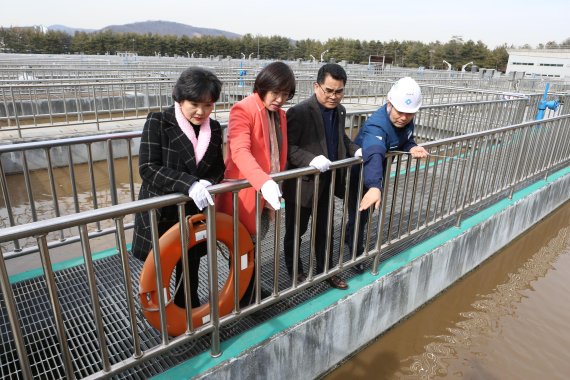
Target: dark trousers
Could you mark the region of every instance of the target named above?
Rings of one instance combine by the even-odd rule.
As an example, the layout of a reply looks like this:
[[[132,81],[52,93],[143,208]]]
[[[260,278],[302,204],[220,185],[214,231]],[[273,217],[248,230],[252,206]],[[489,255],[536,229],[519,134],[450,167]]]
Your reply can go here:
[[[348,220],[346,230],[347,241],[351,252],[352,252],[356,214],[358,211],[360,200],[358,197],[358,189],[360,166],[355,165],[351,167],[350,183],[350,187],[348,201]],[[366,229],[368,218],[369,210],[360,211],[360,226],[357,236],[357,257],[363,254],[363,248],[364,232]],[[364,185],[363,194],[364,195],[368,189]]]
[[[191,304],[192,308],[200,306],[200,300],[198,294],[200,258],[207,253],[207,247],[206,242],[202,242],[189,249],[188,251],[190,283],[191,291]],[[175,282],[178,289],[174,296],[174,303],[178,306],[185,307],[186,303],[184,288],[184,284],[180,283],[183,277],[182,264],[182,260],[180,260],[176,266],[175,275]]]
[[[317,218],[311,222],[316,224],[315,249],[316,257],[316,274],[324,272],[326,252],[326,245],[328,238],[332,241],[333,237],[328,235],[327,224],[328,214],[329,192],[328,186],[326,186],[317,203]],[[296,242],[294,238],[295,228],[295,204],[294,200],[285,199],[285,235],[284,240],[285,262],[289,275],[293,275],[294,246],[300,246],[300,240]],[[309,218],[310,219],[312,208],[300,207],[299,236],[301,236],[307,231]],[[298,266],[298,273],[304,272],[299,253]],[[331,254],[330,255],[329,268],[335,265]],[[329,254],[332,253],[332,245]]]

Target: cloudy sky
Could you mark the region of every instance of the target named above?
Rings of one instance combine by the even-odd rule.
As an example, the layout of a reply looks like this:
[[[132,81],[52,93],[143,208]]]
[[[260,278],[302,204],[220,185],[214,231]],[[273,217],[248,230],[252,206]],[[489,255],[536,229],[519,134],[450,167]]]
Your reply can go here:
[[[504,44],[519,46],[528,43],[532,46],[550,41],[561,42],[570,37],[570,0],[549,0],[540,9],[538,1],[518,0],[479,0],[475,1],[421,0],[351,0],[304,1],[296,0],[277,1],[193,0],[157,0],[119,1],[101,0],[84,2],[75,0],[35,0],[21,1],[7,0],[11,3],[0,12],[0,26],[61,25],[78,28],[98,29],[110,25],[153,20],[172,21],[199,27],[220,29],[236,33],[268,36],[277,35],[297,39],[315,39],[324,42],[330,38],[342,37],[351,39],[387,41],[418,40],[424,42],[440,41],[446,42],[458,35],[464,40],[483,41],[490,49]]]

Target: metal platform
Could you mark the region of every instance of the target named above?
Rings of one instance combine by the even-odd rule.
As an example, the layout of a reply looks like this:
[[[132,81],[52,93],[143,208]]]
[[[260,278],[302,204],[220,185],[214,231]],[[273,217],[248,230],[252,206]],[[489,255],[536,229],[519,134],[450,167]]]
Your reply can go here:
[[[14,292],[25,344],[30,357],[31,372],[36,379],[57,379],[65,377],[63,362],[47,289],[43,275],[11,285]],[[100,366],[101,360],[91,308],[91,303],[84,265],[80,265],[55,272],[55,277],[76,378],[83,378],[101,370]],[[98,289],[111,365],[132,357],[132,339],[120,257],[116,254],[94,261]],[[260,311],[243,317],[221,330],[221,341],[226,340],[282,313],[329,289],[328,283],[317,283]],[[151,359],[114,377],[121,379],[144,379],[160,373],[198,354],[209,350],[211,342],[208,334],[176,349],[170,354]],[[3,298],[0,299],[0,376],[4,379],[23,379],[17,360],[16,347],[11,333]],[[455,218],[448,218],[388,247],[382,254],[384,260],[455,223]],[[261,243],[261,271],[262,295],[273,289],[273,233],[272,228]],[[141,312],[136,317],[143,351],[160,344],[161,338],[158,330],[148,324]],[[342,216],[342,202],[337,199],[335,205],[333,251],[336,256],[339,251]],[[279,290],[291,287],[291,280],[287,274],[283,258],[279,258]],[[204,268],[208,267],[203,257],[200,273],[200,290],[202,301],[207,303],[207,274]],[[131,257],[130,263],[134,292],[138,289],[138,280],[143,263]],[[308,264],[309,241],[308,232],[302,237],[301,256],[306,269]],[[224,255],[220,253],[218,263],[220,283],[227,277],[228,265]],[[416,224],[416,219],[400,221],[399,212],[394,214],[393,224],[408,228],[407,223]],[[497,194],[469,210],[470,214],[505,194]],[[342,276],[349,278],[357,274],[353,269],[346,269]],[[346,245],[343,262],[349,260],[350,256]],[[284,236],[284,216],[282,212],[281,236]],[[437,210],[427,211],[429,219]],[[402,210],[405,216],[409,210]],[[402,189],[406,184],[400,183]]]

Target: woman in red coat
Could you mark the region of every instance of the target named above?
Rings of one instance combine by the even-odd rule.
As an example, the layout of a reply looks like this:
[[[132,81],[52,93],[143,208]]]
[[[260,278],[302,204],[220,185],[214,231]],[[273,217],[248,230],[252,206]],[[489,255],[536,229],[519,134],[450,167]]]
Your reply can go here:
[[[256,77],[252,94],[234,105],[230,111],[227,136],[227,146],[225,179],[246,179],[252,187],[240,190],[238,194],[239,219],[254,238],[256,233],[256,192],[260,191],[263,197],[261,204],[261,220],[260,235],[262,239],[268,230],[271,213],[281,207],[281,192],[279,186],[269,175],[284,170],[287,158],[287,130],[285,113],[281,108],[285,102],[294,96],[296,84],[294,75],[290,67],[282,62],[274,62],[262,69]],[[225,193],[218,197],[216,202],[219,211],[234,215],[232,193]],[[242,305],[248,305],[252,300],[254,284],[253,278],[242,298]]]
[[[281,191],[276,182],[272,180],[269,174],[284,170],[287,157],[287,130],[285,113],[281,108],[286,101],[291,99],[295,93],[295,77],[290,67],[282,62],[273,62],[260,71],[256,78],[252,94],[234,105],[230,111],[227,136],[227,152],[225,161],[226,169],[224,177],[228,179],[246,179],[253,187],[242,189],[238,195],[239,218],[253,237],[256,232],[255,198],[257,191],[261,191],[263,197],[261,209],[275,210],[280,208]],[[233,209],[231,193],[225,193],[217,201],[218,210],[233,215]],[[262,217],[267,227],[268,213],[262,213]]]

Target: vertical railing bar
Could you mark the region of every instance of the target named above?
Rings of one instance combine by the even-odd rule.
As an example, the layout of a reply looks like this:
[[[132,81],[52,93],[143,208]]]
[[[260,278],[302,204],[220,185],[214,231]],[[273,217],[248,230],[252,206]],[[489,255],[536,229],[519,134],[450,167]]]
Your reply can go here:
[[[452,145],[446,143],[445,147],[445,151],[444,156],[446,157],[445,160],[448,160],[447,171],[445,183],[442,200],[440,213],[442,218],[444,217],[445,213],[445,205],[447,200],[447,196],[450,191],[448,190],[454,185],[451,181],[452,174],[453,172],[455,155],[452,149]]]
[[[333,236],[333,232],[334,224],[333,220],[334,214],[334,207],[335,197],[334,192],[336,181],[336,170],[333,170],[331,174],[330,186],[329,189],[325,189],[325,191],[329,191],[328,207],[327,212],[327,236]],[[330,265],[332,262],[333,258],[331,257],[332,253],[332,239],[326,239],[325,250],[325,254],[324,273],[328,273],[330,269]],[[342,269],[342,257],[339,257],[338,267]]]
[[[240,290],[239,288],[241,271],[239,270],[240,266],[240,247],[239,232],[238,228],[239,224],[239,216],[238,193],[236,192],[232,192],[232,197],[233,211],[232,216],[233,222],[232,224],[233,228],[232,232],[233,236],[233,241],[234,245],[233,250],[233,267],[235,282],[234,280],[235,285],[233,290],[234,294],[234,309],[238,314],[240,311]]]
[[[382,191],[381,200],[379,220],[376,237],[376,245],[375,247],[377,251],[374,257],[371,274],[378,275],[378,268],[380,263],[382,251],[382,241],[384,234],[384,229],[386,216],[387,200],[387,191]],[[383,185],[383,189],[388,189],[390,182],[390,175],[384,175]],[[387,168],[391,166],[394,158],[394,156],[389,156],[391,157],[387,157]],[[370,211],[369,215],[371,215],[373,210]],[[389,237],[389,230],[388,232],[388,239]],[[370,225],[370,219],[369,222]]]
[[[86,225],[80,225],[79,230],[86,274],[88,283],[89,291],[91,298],[92,308],[96,331],[96,335],[99,346],[103,368],[103,371],[108,372],[111,367],[104,327],[100,301],[98,295],[96,277],[91,254],[92,254],[89,242],[89,237]]]
[[[72,195],[74,202],[74,208],[76,213],[80,212],[78,195],[77,192],[77,186],[76,182],[74,164],[72,150],[72,146],[68,144],[67,148],[68,158],[68,166],[70,179],[70,183],[72,191]]]
[[[93,103],[95,117],[95,121],[97,129],[98,132],[100,129],[99,117],[97,103],[97,99],[95,89],[95,85],[92,85],[92,89]]]
[[[107,154],[107,162],[109,181],[109,187],[112,203],[113,206],[119,204],[118,199],[116,181],[114,162],[113,145],[113,140],[111,139],[106,140]]]
[[[209,273],[208,279],[210,291],[210,306],[211,320],[213,328],[211,338],[211,357],[219,357],[222,353],[220,343],[220,326],[219,303],[218,280],[217,255],[216,232],[215,206],[208,204],[206,211],[207,239],[208,262],[209,268],[208,275]],[[259,288],[259,271],[256,271],[256,287]],[[258,200],[259,202],[259,193],[257,193]],[[256,261],[261,259],[256,257]]]
[[[133,168],[133,157],[131,144],[133,140],[129,138],[126,142],[127,146],[127,156],[128,172],[129,184],[130,196],[130,200],[133,201],[135,200],[134,177]]]
[[[25,183],[26,191],[30,205],[30,209],[32,216],[32,221],[37,221],[37,212],[35,204],[31,182],[28,164],[27,160],[26,151],[22,151],[22,166]]]
[[[294,241],[295,243],[293,247],[293,261],[292,286],[297,287],[297,277],[299,272],[298,263],[300,252],[300,244],[297,243],[300,241],[300,225],[301,185],[302,177],[298,176],[296,179],[295,206],[294,219],[295,217],[294,232]],[[315,241],[313,233],[313,228],[311,228],[310,250],[309,259],[308,278],[311,279],[313,272],[313,259],[315,248]],[[316,211],[316,205],[317,197],[313,196],[313,204],[312,211]],[[315,175],[315,181],[317,181],[319,176]],[[286,255],[291,253],[289,252],[285,252]]]
[[[64,322],[62,314],[61,315],[62,310],[57,293],[57,287],[49,253],[49,249],[47,245],[46,236],[42,235],[36,238],[39,249],[40,256],[44,273],[45,281],[47,288],[57,333],[57,337],[61,347],[61,354],[67,379],[75,379],[75,376],[72,357],[68,346]]]
[[[125,291],[130,324],[132,338],[133,340],[133,357],[138,358],[142,356],[141,343],[138,333],[135,302],[133,296],[133,287],[131,277],[131,272],[129,264],[129,256],[126,244],[126,239],[124,231],[123,218],[115,218],[115,223],[117,240],[117,244],[119,248],[119,252],[121,259],[121,263],[123,271],[123,278],[125,286]]]
[[[444,186],[444,179],[446,175],[447,162],[448,160],[447,154],[447,150],[445,146],[438,146],[438,155],[444,156],[439,158],[437,162],[441,162],[441,169],[437,194],[436,199],[434,206],[434,214],[433,221],[436,221],[438,218],[438,213],[440,210],[440,200],[442,197],[442,190]]]
[[[58,199],[56,189],[52,163],[50,147],[45,148],[45,152],[47,161],[48,177],[50,184],[53,205],[54,207],[55,217],[59,217],[60,213]],[[64,231],[60,229],[60,241],[65,241]]]
[[[24,379],[29,380],[33,378],[26,348],[18,314],[16,303],[12,287],[11,287],[3,253],[0,246],[0,289],[2,293],[6,309],[6,313],[9,321],[16,348],[19,363]]]
[[[166,302],[166,296],[170,280],[171,279],[167,279],[167,284],[165,287],[161,269],[155,271],[156,288],[160,322],[160,332],[162,343],[163,345],[167,345],[169,341],[169,337],[167,329],[167,324],[165,308]],[[151,230],[153,253],[153,259],[155,268],[162,268],[161,264],[159,238],[158,224],[157,220],[156,209],[150,209],[149,211]]]
[[[7,213],[10,226],[15,226],[15,221],[13,213],[8,186],[3,165],[0,159],[0,185]],[[19,240],[15,239],[13,242],[16,251],[21,251]]]
[[[188,252],[189,242],[189,229],[188,220],[186,216],[185,202],[177,204],[179,219],[180,251],[182,266],[182,277],[185,302],[186,332],[187,334],[193,332],[193,322],[192,315],[191,296],[192,292],[190,279],[189,268],[190,263],[189,262]]]
[[[410,203],[410,210],[408,219],[407,223],[408,225],[407,234],[411,234],[413,223],[413,217],[418,209],[414,207],[416,202],[417,193],[418,187],[418,181],[421,164],[421,160],[416,158],[415,162],[416,162],[414,173],[412,189]],[[419,218],[419,210],[417,214]]]
[[[260,230],[262,213],[261,198],[260,192],[256,192],[256,236],[255,255],[254,284],[255,300],[256,304],[260,304],[261,292],[260,285],[261,265],[261,258],[262,254],[261,245],[261,234]]]
[[[93,158],[92,151],[92,144],[87,142],[87,162],[89,175],[90,185],[92,197],[92,201],[94,209],[98,209],[98,204],[96,187],[95,178]],[[99,220],[96,223],[97,231],[101,231],[101,224]]]
[[[433,197],[437,176],[438,158],[434,157],[432,169],[432,176],[428,192],[428,198],[426,206],[425,217],[425,226],[429,225],[430,219],[430,215],[429,215],[432,204]],[[439,146],[436,150],[436,152],[439,152]],[[430,156],[428,156],[428,164],[429,160]],[[434,214],[435,217],[435,211]]]
[[[400,239],[401,237],[401,232],[403,224],[405,212],[405,207],[407,200],[407,193],[408,185],[410,174],[411,164],[412,160],[411,155],[406,155],[406,165],[403,184],[404,187],[401,193],[402,199],[400,203],[400,216],[398,224],[397,238]],[[403,155],[400,156],[403,157]]]
[[[388,233],[386,243],[389,244],[392,239],[392,228],[394,221],[397,199],[397,194],[398,194],[397,190],[399,185],[400,171],[402,157],[403,156],[399,155],[394,156],[396,162],[396,166],[394,178],[394,182],[392,192],[392,196],[390,210],[390,216],[388,222]],[[391,176],[392,171],[391,170],[391,166],[386,166],[386,172],[384,176]]]

